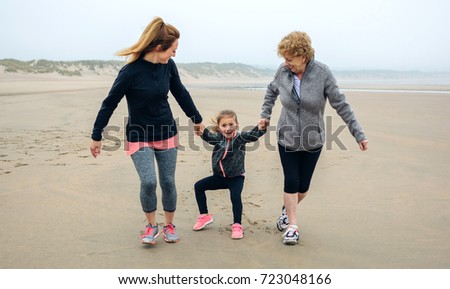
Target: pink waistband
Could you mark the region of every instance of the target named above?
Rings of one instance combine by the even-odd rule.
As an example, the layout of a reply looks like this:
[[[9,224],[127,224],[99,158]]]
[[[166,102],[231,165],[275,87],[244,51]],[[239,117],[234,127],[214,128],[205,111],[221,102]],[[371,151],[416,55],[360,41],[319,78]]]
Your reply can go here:
[[[144,147],[149,147],[155,149],[164,150],[178,147],[178,135],[176,135],[171,138],[163,140],[158,141],[146,142],[128,142],[127,140],[125,150],[127,154],[127,156],[130,156]]]

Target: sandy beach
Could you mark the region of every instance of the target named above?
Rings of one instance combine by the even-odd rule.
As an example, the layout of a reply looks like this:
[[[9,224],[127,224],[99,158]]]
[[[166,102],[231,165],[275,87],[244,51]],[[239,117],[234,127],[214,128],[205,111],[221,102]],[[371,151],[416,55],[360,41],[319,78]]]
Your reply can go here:
[[[177,244],[166,244],[161,237],[155,246],[142,246],[138,238],[146,223],[139,202],[139,183],[137,174],[131,161],[124,151],[124,119],[127,115],[126,101],[122,101],[109,123],[111,139],[104,141],[105,149],[96,160],[90,155],[89,148],[92,125],[100,104],[112,83],[113,77],[67,77],[0,73],[0,268],[106,268],[175,268],[258,268],[370,268],[450,268],[450,97],[450,93],[408,92],[408,87],[399,87],[402,91],[377,92],[352,90],[345,93],[370,139],[369,151],[362,153],[346,128],[336,135],[336,141],[328,142],[319,161],[308,197],[300,204],[298,216],[301,240],[298,246],[284,246],[275,224],[281,208],[283,177],[276,147],[274,128],[255,145],[249,147],[246,160],[246,180],[243,194],[244,210],[243,222],[245,237],[238,241],[230,239],[232,215],[228,192],[224,190],[208,192],[208,206],[216,221],[203,231],[195,232],[191,229],[198,214],[193,188],[195,181],[211,174],[210,161],[210,148],[193,135],[188,119],[172,100],[172,110],[179,120],[181,145],[178,156],[177,176],[178,206],[175,221],[180,238]],[[242,129],[256,125],[265,91],[230,88],[225,84],[215,86],[187,81],[186,85],[206,122],[221,109],[229,108],[237,112]],[[326,112],[331,135],[342,127],[342,121],[328,104]],[[272,121],[274,127],[278,118],[280,106],[277,102]],[[163,222],[160,203],[158,221]],[[450,87],[437,87],[447,91]]]

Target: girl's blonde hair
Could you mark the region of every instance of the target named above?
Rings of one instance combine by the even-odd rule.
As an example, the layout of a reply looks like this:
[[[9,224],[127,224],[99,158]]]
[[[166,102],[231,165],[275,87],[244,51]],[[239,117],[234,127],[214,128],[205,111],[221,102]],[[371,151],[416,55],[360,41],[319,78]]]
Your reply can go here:
[[[236,114],[234,111],[230,110],[223,110],[219,112],[215,118],[211,119],[211,123],[212,122],[214,126],[211,129],[211,131],[216,132],[220,131],[219,130],[219,126],[221,119],[226,117],[233,118],[238,124],[238,119]]]
[[[278,56],[282,57],[291,56],[289,57],[305,56],[308,62],[310,60],[314,57],[315,52],[311,44],[311,39],[307,33],[299,31],[295,31],[290,33],[283,38],[278,45]]]
[[[156,16],[147,26],[140,37],[138,41],[132,46],[116,53],[116,55],[121,56],[128,56],[128,63],[133,62],[139,58],[141,54],[149,52],[155,50],[158,45],[161,45],[162,51],[164,51],[170,48],[176,39],[179,39],[180,33],[175,27],[169,24],[165,24],[162,18]]]

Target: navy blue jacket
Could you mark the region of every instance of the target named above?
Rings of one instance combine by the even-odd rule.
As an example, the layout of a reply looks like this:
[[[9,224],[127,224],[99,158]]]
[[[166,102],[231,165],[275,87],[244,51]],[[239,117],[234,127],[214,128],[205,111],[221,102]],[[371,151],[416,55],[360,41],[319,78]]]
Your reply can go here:
[[[195,105],[189,93],[181,82],[175,62],[171,58],[167,64],[154,64],[145,60],[142,57],[137,60],[124,66],[120,71],[112,86],[108,95],[103,101],[94,124],[92,135],[92,139],[98,141],[102,139],[102,133],[107,124],[113,112],[121,100],[125,95],[128,106],[128,119],[126,129],[126,136],[128,141],[133,142],[143,142],[163,140],[170,138],[177,134],[177,128],[168,100],[168,93],[170,91],[186,115],[196,124],[202,122],[202,118]]]

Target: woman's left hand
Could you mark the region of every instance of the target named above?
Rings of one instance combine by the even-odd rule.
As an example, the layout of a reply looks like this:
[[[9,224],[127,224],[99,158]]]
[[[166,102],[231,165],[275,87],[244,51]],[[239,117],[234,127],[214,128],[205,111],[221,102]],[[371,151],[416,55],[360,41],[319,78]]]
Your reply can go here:
[[[366,151],[368,148],[368,140],[364,140],[360,142],[359,141],[359,146],[361,150],[362,151]]]
[[[258,123],[258,129],[261,130],[266,130],[268,125],[269,125],[270,121],[269,119],[261,118]]]
[[[200,124],[194,124],[194,131],[197,136],[201,136],[202,135],[205,128],[205,125],[202,123],[198,123]]]

